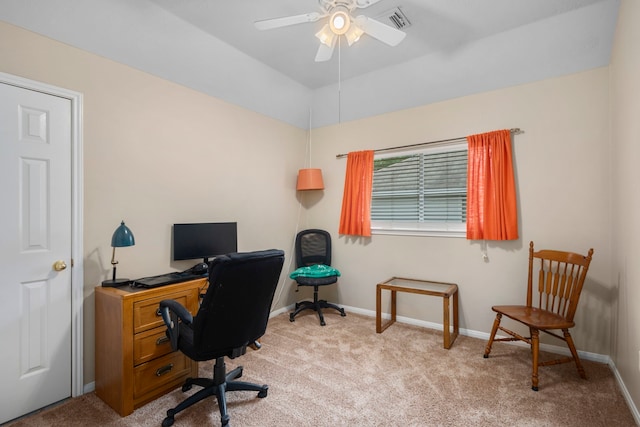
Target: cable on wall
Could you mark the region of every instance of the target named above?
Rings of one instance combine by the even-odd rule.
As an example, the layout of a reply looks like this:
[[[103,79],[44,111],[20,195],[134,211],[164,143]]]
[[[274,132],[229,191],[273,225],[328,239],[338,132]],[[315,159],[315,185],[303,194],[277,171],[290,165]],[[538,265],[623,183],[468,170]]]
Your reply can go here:
[[[272,303],[271,309],[280,302],[285,285],[286,280],[289,278],[289,274],[292,270],[292,263],[295,256],[295,240],[300,228],[300,222],[302,203],[299,201],[297,216],[290,254],[286,272],[283,278],[282,283],[278,285],[279,291],[274,299]],[[305,150],[305,166],[308,167],[310,162],[310,141],[311,123],[312,111],[310,107],[309,112],[309,126],[307,132],[307,138]]]

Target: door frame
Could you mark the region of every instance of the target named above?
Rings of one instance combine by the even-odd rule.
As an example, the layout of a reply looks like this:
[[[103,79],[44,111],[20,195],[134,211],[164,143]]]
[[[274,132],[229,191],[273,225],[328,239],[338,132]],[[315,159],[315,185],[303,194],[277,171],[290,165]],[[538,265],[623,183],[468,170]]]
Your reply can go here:
[[[71,257],[72,261],[71,278],[71,356],[71,374],[72,396],[74,397],[84,394],[83,373],[83,311],[84,289],[83,254],[83,131],[83,95],[77,92],[36,81],[5,73],[0,72],[0,82],[21,88],[35,91],[68,99],[71,103],[71,217]]]

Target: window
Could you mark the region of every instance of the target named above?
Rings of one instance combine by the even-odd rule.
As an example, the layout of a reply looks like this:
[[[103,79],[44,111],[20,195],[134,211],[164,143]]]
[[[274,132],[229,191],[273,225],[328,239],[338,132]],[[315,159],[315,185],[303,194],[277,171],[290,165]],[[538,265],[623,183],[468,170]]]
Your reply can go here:
[[[450,236],[465,236],[466,231],[467,175],[467,142],[459,143],[428,147],[417,151],[399,154],[375,155],[374,162],[373,187],[371,209],[372,232],[378,234],[408,234]]]

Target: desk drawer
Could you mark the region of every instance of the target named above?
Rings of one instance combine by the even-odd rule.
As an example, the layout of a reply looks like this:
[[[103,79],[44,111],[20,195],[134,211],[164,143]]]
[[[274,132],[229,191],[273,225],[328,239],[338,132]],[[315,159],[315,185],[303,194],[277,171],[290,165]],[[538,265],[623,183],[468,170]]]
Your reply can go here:
[[[163,327],[156,328],[136,334],[134,337],[134,366],[147,362],[163,355],[168,354],[172,351],[170,342],[166,334],[166,327],[162,326]]]
[[[171,299],[175,300],[185,307],[193,314],[197,308],[198,298],[197,291],[193,290],[185,290],[169,294],[140,301],[134,303],[133,312],[133,321],[134,333],[138,333],[150,329],[165,325],[159,311],[159,302],[166,299]]]
[[[140,365],[134,368],[134,399],[139,398],[152,391],[160,388],[164,385],[182,377],[186,377],[190,374],[193,361],[180,352],[174,352],[154,360]]]

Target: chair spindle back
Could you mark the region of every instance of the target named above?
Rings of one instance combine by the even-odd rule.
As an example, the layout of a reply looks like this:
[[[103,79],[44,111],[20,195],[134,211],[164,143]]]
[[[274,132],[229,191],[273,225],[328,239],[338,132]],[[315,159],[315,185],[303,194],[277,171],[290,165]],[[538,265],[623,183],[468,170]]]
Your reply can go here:
[[[529,268],[529,277],[527,305],[532,306],[555,313],[570,321],[573,320],[594,249],[590,249],[587,256],[575,253],[552,250],[542,250],[535,252],[531,241],[530,245]],[[534,289],[534,280],[537,275],[537,285]],[[536,302],[533,297],[533,292],[537,292]]]

